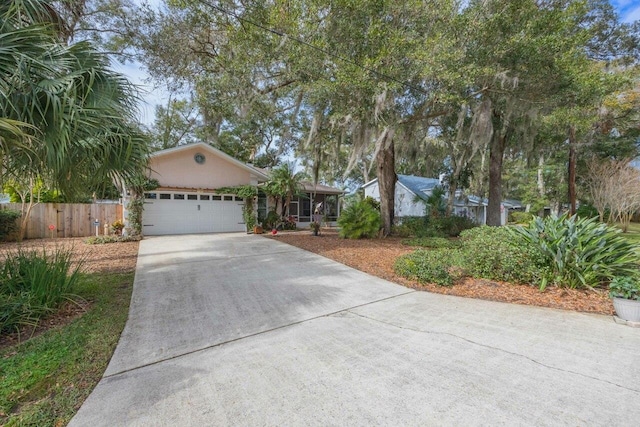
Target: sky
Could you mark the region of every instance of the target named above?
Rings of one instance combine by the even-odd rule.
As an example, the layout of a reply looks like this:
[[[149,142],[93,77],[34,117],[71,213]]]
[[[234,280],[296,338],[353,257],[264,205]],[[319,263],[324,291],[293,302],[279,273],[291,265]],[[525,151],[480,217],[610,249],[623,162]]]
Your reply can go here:
[[[164,105],[167,101],[169,94],[161,87],[154,86],[142,64],[136,62],[125,64],[114,63],[113,68],[117,71],[125,75],[135,84],[139,87],[143,101],[139,106],[139,119],[144,125],[149,126],[153,125],[156,105]],[[612,0],[611,2],[621,16],[621,21],[629,23],[640,19],[640,0]],[[146,0],[152,5],[158,5],[162,3],[162,0]],[[140,4],[142,0],[135,0]]]

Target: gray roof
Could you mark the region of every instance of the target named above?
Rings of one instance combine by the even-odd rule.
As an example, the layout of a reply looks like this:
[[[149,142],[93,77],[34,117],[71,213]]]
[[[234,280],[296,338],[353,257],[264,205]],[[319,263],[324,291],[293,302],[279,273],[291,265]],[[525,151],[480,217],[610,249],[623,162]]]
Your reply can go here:
[[[398,181],[417,196],[425,200],[429,197],[424,191],[431,191],[436,186],[440,185],[440,180],[436,178],[427,178],[409,175],[402,175],[398,175]]]

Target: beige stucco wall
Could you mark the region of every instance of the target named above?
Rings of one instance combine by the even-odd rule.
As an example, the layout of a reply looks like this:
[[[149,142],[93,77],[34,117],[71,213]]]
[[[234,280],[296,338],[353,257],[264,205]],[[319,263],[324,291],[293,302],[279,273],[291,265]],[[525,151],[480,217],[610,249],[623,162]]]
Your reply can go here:
[[[257,184],[256,178],[248,171],[237,165],[232,163],[201,147],[194,147],[152,158],[150,162],[151,173],[150,178],[157,179],[162,187],[190,188],[199,189],[210,189],[249,184]],[[194,157],[197,152],[204,155],[206,159],[203,165],[195,162]]]

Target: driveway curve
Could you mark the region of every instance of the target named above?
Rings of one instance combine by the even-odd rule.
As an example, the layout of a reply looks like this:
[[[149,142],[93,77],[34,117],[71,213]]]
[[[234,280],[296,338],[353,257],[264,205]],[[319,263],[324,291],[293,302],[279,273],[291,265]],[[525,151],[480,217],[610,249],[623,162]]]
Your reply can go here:
[[[635,425],[640,415],[640,330],[617,324],[608,317],[416,292],[277,241],[245,234],[211,234],[149,238],[141,241],[129,319],[105,375],[69,425],[74,426],[355,425]]]

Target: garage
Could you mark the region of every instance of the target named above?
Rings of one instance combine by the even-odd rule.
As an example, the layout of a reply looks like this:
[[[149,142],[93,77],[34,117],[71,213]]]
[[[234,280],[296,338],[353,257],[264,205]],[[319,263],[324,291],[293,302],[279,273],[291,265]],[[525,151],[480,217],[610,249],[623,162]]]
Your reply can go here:
[[[143,235],[192,234],[199,233],[232,232],[245,231],[242,211],[244,204],[244,199],[231,195],[205,194],[199,193],[159,191],[146,193],[143,214]]]
[[[144,203],[142,215],[142,235],[196,234],[200,233],[241,232],[247,231],[242,217],[245,200],[231,193],[230,189],[241,186],[257,186],[269,179],[265,172],[230,156],[209,144],[200,142],[184,145],[152,153],[149,160],[147,177],[150,183],[155,180],[158,184],[144,194]],[[124,200],[126,206],[128,200]]]

